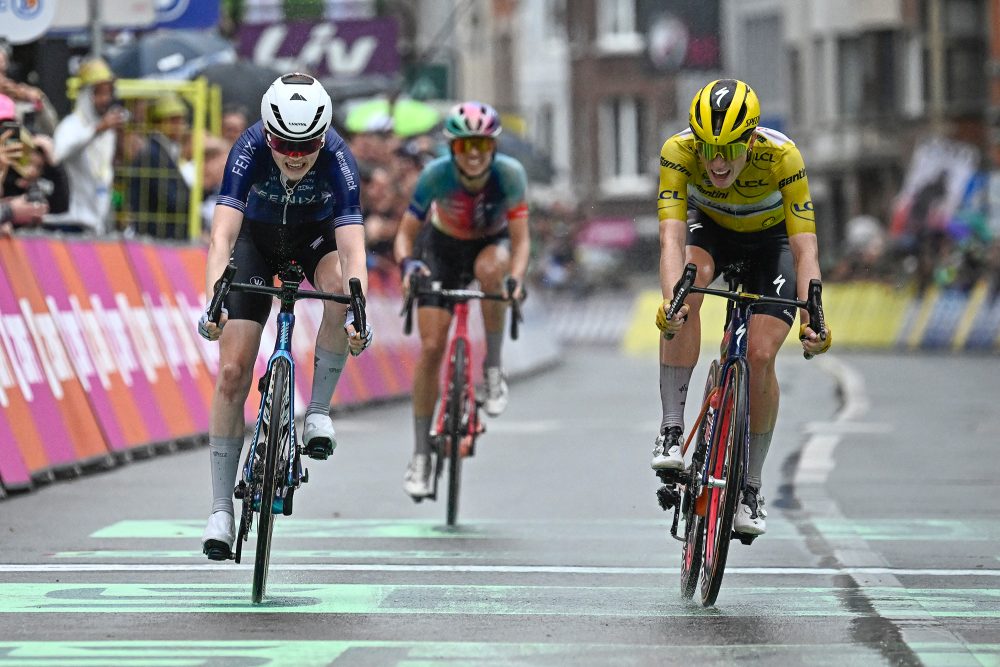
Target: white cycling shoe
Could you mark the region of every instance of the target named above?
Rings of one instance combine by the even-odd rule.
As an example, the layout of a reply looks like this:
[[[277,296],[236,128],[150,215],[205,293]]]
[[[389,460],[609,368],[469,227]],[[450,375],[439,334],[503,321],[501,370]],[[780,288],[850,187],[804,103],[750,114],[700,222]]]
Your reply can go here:
[[[671,470],[682,471],[684,467],[684,460],[680,450],[683,442],[683,433],[681,427],[668,427],[665,432],[660,433],[655,440],[651,469],[656,470]]]
[[[232,554],[232,547],[235,540],[235,523],[233,514],[222,510],[213,512],[208,521],[202,536],[203,552],[209,559],[219,561],[228,560]]]
[[[325,460],[332,454],[337,445],[335,431],[330,415],[318,413],[311,413],[306,415],[304,423],[302,440],[305,454],[311,458],[318,460]]]
[[[766,520],[767,513],[764,507],[764,499],[757,488],[747,486],[743,492],[743,496],[737,506],[734,521],[734,531],[746,535],[763,535],[766,531]]]
[[[507,383],[503,373],[499,367],[490,367],[485,369],[485,380],[486,398],[483,404],[486,412],[490,417],[497,417],[505,411],[509,400],[509,391]]]
[[[410,463],[404,476],[403,490],[415,500],[430,496],[432,492],[430,483],[431,469],[430,455],[425,455],[415,454]]]

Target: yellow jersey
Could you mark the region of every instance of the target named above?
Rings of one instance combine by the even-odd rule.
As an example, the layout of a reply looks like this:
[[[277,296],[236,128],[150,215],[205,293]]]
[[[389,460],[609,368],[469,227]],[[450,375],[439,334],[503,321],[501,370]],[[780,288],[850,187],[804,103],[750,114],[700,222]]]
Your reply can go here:
[[[789,236],[805,232],[815,233],[815,217],[803,160],[795,144],[784,134],[766,127],[758,127],[746,165],[730,188],[718,189],[713,186],[695,147],[695,137],[689,129],[672,136],[664,143],[660,154],[658,216],[661,222],[668,219],[686,220],[689,206],[697,207],[720,226],[736,232],[755,232],[768,229],[784,221]]]

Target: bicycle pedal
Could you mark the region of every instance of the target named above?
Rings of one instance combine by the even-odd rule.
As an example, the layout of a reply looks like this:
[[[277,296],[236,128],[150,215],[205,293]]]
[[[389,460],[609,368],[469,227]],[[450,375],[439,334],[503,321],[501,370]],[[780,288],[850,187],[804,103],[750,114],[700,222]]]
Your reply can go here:
[[[680,494],[675,487],[668,485],[664,485],[659,488],[656,493],[659,504],[664,511],[669,511],[677,505],[680,501]]]
[[[203,547],[203,552],[210,560],[217,561],[221,561],[230,560],[234,558],[231,548],[226,544],[218,540],[207,540]]]
[[[742,544],[747,546],[751,545],[758,535],[751,535],[740,533],[734,531],[732,535],[732,539],[738,539]]]

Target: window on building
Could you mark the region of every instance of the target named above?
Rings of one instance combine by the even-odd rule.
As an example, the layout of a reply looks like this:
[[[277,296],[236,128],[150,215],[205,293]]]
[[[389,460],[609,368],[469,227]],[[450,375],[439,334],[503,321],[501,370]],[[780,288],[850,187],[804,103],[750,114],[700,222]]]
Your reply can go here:
[[[986,24],[984,3],[980,0],[948,0],[944,5],[943,21],[945,60],[945,90],[947,111],[965,112],[979,109],[986,96]]]
[[[639,52],[643,49],[644,41],[642,35],[638,32],[637,21],[637,0],[597,0],[597,44],[602,51],[634,53]]]
[[[842,38],[838,42],[839,112],[844,118],[852,120],[871,120],[892,116],[897,108],[896,38],[895,33],[888,31],[875,31],[855,37]]]
[[[643,158],[648,152],[643,144],[643,105],[641,100],[630,96],[605,99],[599,106],[598,117],[599,176],[602,193],[606,195],[630,195],[646,193],[649,189],[648,166]]]

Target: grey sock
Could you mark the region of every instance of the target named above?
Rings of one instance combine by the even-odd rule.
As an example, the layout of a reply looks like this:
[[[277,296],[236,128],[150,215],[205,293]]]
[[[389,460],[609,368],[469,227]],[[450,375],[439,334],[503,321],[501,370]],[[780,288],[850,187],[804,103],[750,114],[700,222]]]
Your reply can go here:
[[[415,454],[422,455],[429,455],[431,452],[431,448],[429,435],[429,431],[432,420],[432,416],[414,416]]]
[[[486,332],[486,353],[484,363],[484,368],[497,367],[501,367],[501,355],[504,336],[504,330],[497,332]]]
[[[749,450],[749,457],[747,475],[747,484],[760,490],[762,471],[774,430],[763,433],[750,433]]]
[[[669,366],[660,364],[660,391],[662,408],[661,433],[670,427],[680,427],[683,431],[684,423],[684,411],[689,382],[694,368]]]
[[[331,403],[333,394],[347,360],[347,354],[325,350],[317,345],[315,349],[314,366],[314,374],[310,401],[306,409],[306,414],[318,413],[328,415],[330,411]]]
[[[213,494],[213,512],[224,511],[234,515],[233,493],[239,466],[239,459],[244,440],[243,436],[233,437],[209,436],[210,464]]]

